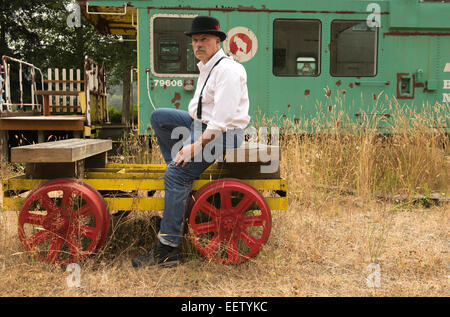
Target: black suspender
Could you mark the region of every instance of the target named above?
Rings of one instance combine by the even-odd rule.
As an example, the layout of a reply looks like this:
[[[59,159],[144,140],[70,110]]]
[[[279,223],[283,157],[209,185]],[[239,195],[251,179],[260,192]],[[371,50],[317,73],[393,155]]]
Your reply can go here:
[[[197,118],[200,119],[201,119],[202,113],[202,94],[208,80],[214,67],[216,67],[222,59],[226,58],[226,56],[223,56],[217,61],[211,69],[211,70],[208,75],[203,86],[201,91],[200,94],[198,102],[197,113]]]

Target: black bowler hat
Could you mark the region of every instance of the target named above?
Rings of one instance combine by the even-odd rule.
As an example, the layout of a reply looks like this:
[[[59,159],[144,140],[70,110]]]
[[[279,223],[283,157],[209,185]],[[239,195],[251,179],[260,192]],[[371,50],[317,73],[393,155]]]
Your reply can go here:
[[[191,36],[194,34],[211,34],[219,37],[222,42],[226,39],[226,34],[220,30],[219,22],[216,18],[208,16],[198,16],[193,19],[190,31],[184,32],[186,35]]]

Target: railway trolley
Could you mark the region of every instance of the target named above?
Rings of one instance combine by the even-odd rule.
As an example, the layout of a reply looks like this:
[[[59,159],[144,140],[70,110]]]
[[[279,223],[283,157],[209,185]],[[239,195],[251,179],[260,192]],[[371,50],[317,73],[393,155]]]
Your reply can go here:
[[[20,210],[18,220],[18,235],[26,250],[39,259],[52,264],[65,265],[78,262],[100,250],[108,236],[111,215],[116,211],[124,213],[148,210],[161,211],[164,207],[164,179],[165,164],[107,164],[107,151],[111,149],[111,140],[87,139],[70,139],[11,148],[11,161],[26,163],[25,174],[3,180],[3,210]],[[227,150],[224,162],[216,162],[194,181],[187,219],[188,236],[198,252],[205,257],[226,264],[237,264],[256,256],[268,239],[272,227],[271,210],[287,210],[287,182],[279,176],[279,169],[271,173],[259,173],[264,163],[258,158],[269,151],[279,151],[277,146],[262,147],[247,143],[239,149]],[[240,153],[247,157],[246,162],[227,162],[227,158]]]

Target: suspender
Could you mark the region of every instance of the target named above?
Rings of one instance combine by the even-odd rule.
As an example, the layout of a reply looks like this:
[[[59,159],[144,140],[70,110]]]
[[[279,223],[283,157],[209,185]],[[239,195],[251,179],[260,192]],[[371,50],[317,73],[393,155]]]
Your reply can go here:
[[[200,119],[201,119],[202,113],[202,94],[208,80],[214,67],[216,67],[222,59],[226,58],[226,56],[223,56],[217,61],[211,69],[211,70],[208,75],[203,86],[201,91],[200,94],[198,102],[197,113],[197,118]]]

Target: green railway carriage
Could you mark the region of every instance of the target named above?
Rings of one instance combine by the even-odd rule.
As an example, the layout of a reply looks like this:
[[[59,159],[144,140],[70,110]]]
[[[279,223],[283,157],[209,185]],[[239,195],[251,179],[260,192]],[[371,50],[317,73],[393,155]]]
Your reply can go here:
[[[287,119],[301,126],[324,114],[328,116],[340,110],[353,122],[370,117],[386,123],[393,119],[393,109],[389,108],[387,98],[396,98],[401,105],[406,104],[419,113],[427,105],[436,112],[434,126],[448,130],[450,123],[449,105],[450,99],[450,1],[402,0],[338,0],[280,0],[276,1],[244,0],[207,1],[203,0],[143,0],[139,1],[107,0],[103,1],[79,1],[83,14],[100,32],[136,36],[138,49],[138,75],[139,133],[145,135],[152,132],[149,120],[153,108],[166,107],[185,109],[193,95],[198,71],[190,40],[183,32],[189,28],[192,19],[197,15],[215,16],[228,36],[222,47],[246,68],[253,124],[263,116],[277,121]]]

